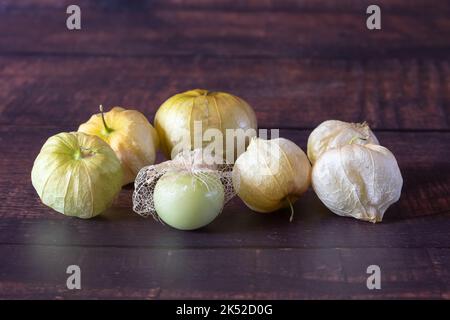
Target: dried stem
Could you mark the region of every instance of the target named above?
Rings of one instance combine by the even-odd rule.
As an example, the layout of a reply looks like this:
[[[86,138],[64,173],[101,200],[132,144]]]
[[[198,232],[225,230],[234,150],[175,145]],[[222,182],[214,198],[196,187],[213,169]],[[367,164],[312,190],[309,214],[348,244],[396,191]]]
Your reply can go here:
[[[287,203],[288,202],[290,207],[291,213],[289,221],[290,222],[294,221],[293,220],[294,214],[294,210],[293,205],[290,199],[288,198],[290,197],[285,198],[287,199]]]
[[[105,131],[108,133],[112,132],[112,130],[107,126],[104,115],[103,107],[100,103],[99,108],[99,109],[101,113],[102,120],[104,127]]]

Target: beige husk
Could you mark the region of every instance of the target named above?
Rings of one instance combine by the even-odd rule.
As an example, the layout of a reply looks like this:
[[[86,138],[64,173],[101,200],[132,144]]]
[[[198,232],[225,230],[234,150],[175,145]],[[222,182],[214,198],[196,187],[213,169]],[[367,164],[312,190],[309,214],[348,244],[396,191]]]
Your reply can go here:
[[[336,148],[346,145],[353,139],[353,143],[358,144],[379,144],[378,140],[371,130],[366,122],[360,123],[350,123],[337,120],[328,120],[323,122],[313,130],[308,139],[307,150],[308,157],[313,165],[322,154],[329,149]]]
[[[257,212],[271,212],[281,208],[290,206],[293,214],[292,204],[309,188],[311,176],[311,166],[305,153],[293,142],[283,138],[268,140],[253,138],[247,150],[237,160],[233,169],[233,182],[238,195],[248,207]]]
[[[333,212],[342,216],[348,216],[375,223],[381,221],[385,212],[390,205],[399,200],[403,181],[396,159],[387,148],[372,144],[360,145],[352,143],[339,148],[329,150],[322,154],[313,167],[312,176],[312,185],[320,200]]]
[[[183,150],[205,147],[209,142],[201,139],[209,129],[217,129],[225,138],[227,129],[249,131],[251,135],[256,135],[257,121],[255,113],[252,107],[242,99],[236,96],[222,92],[215,92],[202,89],[195,89],[174,95],[165,101],[159,108],[155,116],[154,124],[159,136],[162,150],[167,158],[173,159],[177,153]],[[234,144],[234,155],[239,156],[240,149]],[[230,141],[225,140],[225,145],[223,150],[228,150]],[[199,132],[195,132],[195,123],[199,124],[200,128]],[[196,145],[195,139],[200,143]]]
[[[172,160],[166,161],[157,165],[153,165],[142,168],[137,175],[135,182],[135,190],[133,194],[133,210],[140,215],[144,217],[152,215],[154,219],[162,222],[159,218],[155,209],[153,195],[156,184],[163,175],[168,172],[188,172],[194,175],[209,188],[213,188],[218,187],[211,182],[216,180],[208,178],[208,175],[214,175],[219,178],[223,188],[225,196],[224,201],[224,205],[236,195],[233,185],[231,173],[232,166],[228,165],[218,165],[213,163],[213,158],[206,161],[201,149],[196,149],[192,151],[184,151],[180,153]]]

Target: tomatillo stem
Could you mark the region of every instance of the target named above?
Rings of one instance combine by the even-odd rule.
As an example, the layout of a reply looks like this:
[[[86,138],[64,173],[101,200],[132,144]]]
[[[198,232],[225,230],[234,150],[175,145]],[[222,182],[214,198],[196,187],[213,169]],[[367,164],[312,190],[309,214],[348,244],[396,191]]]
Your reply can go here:
[[[293,205],[290,199],[289,198],[288,196],[287,198],[286,198],[288,202],[290,207],[291,213],[290,217],[289,222],[292,222],[293,220],[294,214],[294,210]]]
[[[354,141],[358,139],[366,141],[369,139],[365,137],[355,136],[349,141],[349,143],[350,145],[354,143]]]
[[[99,105],[99,111],[100,109],[103,124],[106,132],[109,133],[113,131],[107,126],[107,125],[105,120],[103,108],[102,104]]]

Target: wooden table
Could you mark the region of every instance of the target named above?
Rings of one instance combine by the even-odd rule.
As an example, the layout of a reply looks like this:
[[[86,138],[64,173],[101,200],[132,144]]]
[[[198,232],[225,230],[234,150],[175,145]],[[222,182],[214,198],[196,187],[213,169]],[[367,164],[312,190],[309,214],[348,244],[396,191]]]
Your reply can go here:
[[[450,5],[449,1],[405,0],[375,1],[382,8],[382,30],[370,31],[366,28],[366,7],[374,1],[251,1],[247,4],[224,0],[212,1],[193,0],[135,1],[76,1],[82,11],[82,31],[66,30],[66,7],[73,1],[3,0],[0,8],[0,298],[120,298],[157,299],[188,298],[259,298],[263,299],[348,298],[450,298]],[[296,218],[290,224],[288,209],[267,215],[252,213],[237,197],[228,205],[222,215],[206,228],[193,232],[176,231],[133,213],[131,209],[132,185],[125,188],[112,208],[99,218],[86,221],[61,215],[42,205],[31,184],[30,173],[34,159],[47,138],[57,132],[76,130],[100,105],[133,107],[141,111],[152,121],[156,110],[163,101],[175,93],[198,87],[231,92],[246,99],[256,110],[260,128],[281,128],[281,135],[294,141],[305,150],[308,136],[312,129],[327,118],[357,122],[368,120],[382,144],[396,154],[404,179],[401,200],[388,210],[382,223],[376,225],[334,215],[322,205],[311,189],[295,204]],[[82,274],[82,290],[67,290],[66,267],[79,264]],[[368,265],[380,265],[382,290],[367,290]]]

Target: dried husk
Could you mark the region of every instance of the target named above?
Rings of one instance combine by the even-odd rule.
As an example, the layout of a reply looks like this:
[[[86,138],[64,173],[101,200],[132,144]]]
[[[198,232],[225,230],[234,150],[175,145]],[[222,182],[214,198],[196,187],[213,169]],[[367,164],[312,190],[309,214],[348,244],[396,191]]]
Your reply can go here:
[[[331,149],[322,154],[313,167],[312,176],[312,185],[320,200],[333,212],[342,216],[346,216],[375,223],[382,221],[383,216],[388,207],[399,200],[403,181],[397,162],[393,154],[386,148],[378,145],[368,144],[364,145],[348,144],[340,148]]]
[[[350,123],[337,120],[327,120],[314,129],[308,138],[307,151],[308,157],[313,165],[322,154],[329,149],[336,148],[346,145],[351,141],[356,144],[379,144],[378,140],[366,122],[360,123]]]
[[[198,148],[203,148],[208,145],[211,141],[203,141],[202,137],[207,129],[219,129],[224,138],[225,146],[222,146],[224,156],[227,149],[232,147],[227,145],[232,141],[225,141],[226,133],[226,129],[241,129],[245,131],[249,129],[257,130],[257,121],[256,116],[251,106],[242,99],[233,95],[222,92],[214,92],[201,89],[196,89],[174,95],[163,103],[158,110],[155,116],[154,124],[160,138],[161,147],[166,157],[170,159],[175,157],[180,152],[184,150],[192,150]],[[195,123],[201,124],[201,131],[195,133]],[[235,156],[234,161],[239,154],[235,144],[233,147]],[[195,141],[200,142],[201,145],[195,145]]]
[[[251,140],[247,150],[237,160],[233,169],[233,183],[238,195],[250,209],[259,212],[272,212],[284,207],[291,206],[309,188],[311,177],[311,166],[306,155],[301,148],[291,141],[283,138],[268,140],[257,138]]]
[[[115,152],[121,163],[123,171],[123,186],[134,181],[139,170],[145,166],[153,164],[156,158],[156,153],[159,143],[159,139],[156,131],[143,114],[137,110],[125,109],[121,107],[114,107],[108,112],[104,113],[105,120],[109,127],[114,129],[111,133],[105,132],[104,124],[100,113],[92,116],[87,122],[80,125],[78,131],[97,136],[109,144]]]

